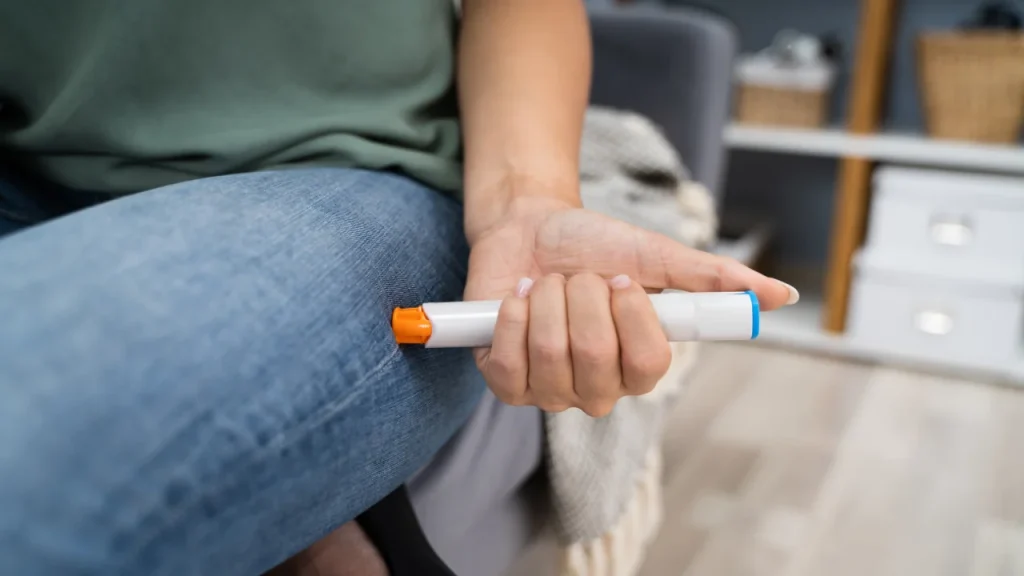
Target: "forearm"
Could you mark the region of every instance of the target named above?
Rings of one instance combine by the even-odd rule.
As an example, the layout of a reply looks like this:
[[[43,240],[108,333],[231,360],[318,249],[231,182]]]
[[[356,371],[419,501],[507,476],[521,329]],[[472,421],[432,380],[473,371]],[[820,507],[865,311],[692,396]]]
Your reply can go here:
[[[572,204],[579,205],[578,178],[579,146],[590,81],[591,51],[587,19],[582,0],[464,0],[459,56],[459,89],[465,147],[465,181],[466,227],[470,239],[494,223],[517,197],[542,196]]]

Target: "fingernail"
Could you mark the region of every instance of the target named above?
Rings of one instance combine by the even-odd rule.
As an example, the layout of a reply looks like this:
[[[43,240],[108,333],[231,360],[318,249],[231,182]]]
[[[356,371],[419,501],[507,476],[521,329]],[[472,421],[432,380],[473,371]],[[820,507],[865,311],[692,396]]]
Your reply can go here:
[[[784,305],[788,306],[796,304],[800,299],[800,295],[797,289],[791,285],[784,282],[778,281],[789,291],[789,296],[787,301]]]
[[[626,275],[619,275],[612,278],[609,282],[610,286],[614,289],[624,289],[629,287],[632,283],[631,279]]]
[[[515,289],[515,295],[520,298],[524,298],[528,296],[532,287],[534,283],[533,279],[527,278],[523,278],[519,280]]]

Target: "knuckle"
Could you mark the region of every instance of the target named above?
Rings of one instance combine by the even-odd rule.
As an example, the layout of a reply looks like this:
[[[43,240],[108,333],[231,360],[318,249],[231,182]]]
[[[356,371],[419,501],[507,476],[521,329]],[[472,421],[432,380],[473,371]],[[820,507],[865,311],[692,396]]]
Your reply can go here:
[[[610,400],[596,400],[585,403],[581,408],[587,415],[593,418],[602,418],[611,414],[617,402]]]
[[[617,399],[623,395],[623,383],[620,375],[614,377],[592,378],[577,378],[574,383],[575,391],[575,397],[584,403],[600,402],[605,399]]]
[[[572,355],[574,360],[587,364],[608,364],[617,359],[619,351],[618,347],[618,343],[614,338],[606,337],[589,337],[578,342],[574,340],[572,346]]]
[[[513,406],[522,406],[526,404],[526,396],[524,392],[520,390],[512,390],[505,386],[492,386],[491,390],[495,397],[503,403]]]
[[[492,379],[499,381],[505,381],[517,379],[523,372],[522,362],[510,355],[500,354],[494,354],[493,352],[487,362],[486,370]]]
[[[652,356],[649,360],[651,367],[652,373],[658,377],[663,376],[670,368],[673,358],[672,350],[666,341],[663,346],[655,347],[652,352]]]
[[[551,273],[553,274],[548,274],[541,278],[540,282],[560,286],[565,286],[566,282],[566,279],[564,275],[557,273]]]
[[[643,351],[630,357],[624,361],[627,371],[635,376],[629,380],[636,380],[641,387],[647,386],[652,387],[669,369],[672,358],[670,349],[666,346]],[[627,381],[627,387],[633,390],[631,383]]]
[[[495,362],[491,359],[488,363],[487,369],[484,373],[486,382],[493,393],[501,402],[515,406],[524,405],[527,385],[521,371]]]
[[[712,292],[720,292],[725,290],[725,279],[729,276],[730,270],[741,264],[736,260],[729,257],[722,257],[718,259],[709,267],[707,281],[707,291]]]
[[[730,257],[716,256],[695,265],[690,276],[692,278],[693,290],[700,292],[718,292],[725,290],[726,280],[730,275],[730,271],[739,263]]]
[[[528,324],[529,313],[528,302],[524,299],[513,297],[506,297],[499,309],[498,322],[507,325],[513,325],[518,326]]]
[[[560,413],[569,409],[570,405],[562,402],[554,401],[546,401],[538,404],[538,408],[547,413]]]
[[[582,288],[586,289],[596,286],[603,287],[607,286],[605,282],[599,275],[588,272],[582,272],[574,275],[567,280],[567,290],[576,290]]]
[[[623,383],[628,395],[633,396],[642,396],[652,392],[655,388],[659,379],[656,377],[642,376],[638,375],[628,379]]]
[[[533,354],[540,362],[551,362],[560,361],[568,356],[568,345],[565,341],[556,339],[535,339],[530,345]]]
[[[528,380],[528,386],[536,400],[536,406],[541,407],[547,405],[568,407],[572,405],[573,395],[572,378],[568,375],[558,375],[550,374],[543,376],[531,374]]]

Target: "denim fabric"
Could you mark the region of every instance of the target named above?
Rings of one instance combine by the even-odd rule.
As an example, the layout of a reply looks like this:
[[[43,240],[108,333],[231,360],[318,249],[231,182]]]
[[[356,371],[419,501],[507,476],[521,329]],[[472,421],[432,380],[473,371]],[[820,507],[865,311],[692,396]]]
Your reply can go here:
[[[340,168],[253,173],[184,183],[109,202],[0,238],[0,574],[253,575],[271,567],[379,500],[423,466],[471,414],[485,388],[468,351],[408,349],[395,346],[388,324],[392,307],[461,298],[467,255],[458,203],[399,176]]]

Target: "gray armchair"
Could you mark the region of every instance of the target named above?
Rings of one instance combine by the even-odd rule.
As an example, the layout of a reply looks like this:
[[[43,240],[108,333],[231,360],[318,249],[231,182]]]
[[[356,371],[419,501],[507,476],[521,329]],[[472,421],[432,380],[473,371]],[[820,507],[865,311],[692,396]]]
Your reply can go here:
[[[595,65],[592,98],[593,103],[640,112],[660,124],[695,177],[715,193],[726,161],[722,135],[728,113],[732,63],[737,46],[732,26],[718,18],[690,10],[609,9],[592,13]],[[536,536],[540,524],[535,514],[538,500],[528,481],[542,471],[543,422],[537,409],[506,407],[488,393],[469,422],[435,459],[409,482],[410,495],[425,534],[439,555],[457,574],[471,576],[497,576],[504,573]]]
[[[690,9],[662,9],[644,7],[633,9],[613,9],[597,11],[591,14],[594,55],[594,72],[591,101],[596,104],[635,111],[646,116],[662,127],[668,138],[676,147],[693,176],[717,196],[724,171],[726,155],[722,133],[730,115],[732,66],[738,50],[736,31],[730,23],[716,16]]]

